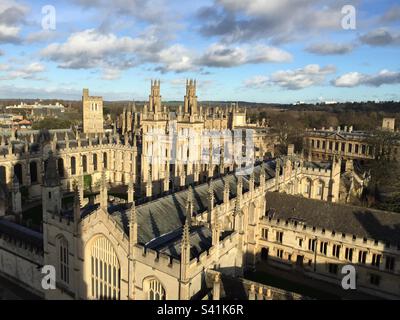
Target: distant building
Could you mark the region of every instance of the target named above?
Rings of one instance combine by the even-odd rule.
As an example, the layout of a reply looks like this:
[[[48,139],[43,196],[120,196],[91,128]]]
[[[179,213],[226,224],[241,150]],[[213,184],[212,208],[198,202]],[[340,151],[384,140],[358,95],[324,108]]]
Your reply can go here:
[[[20,114],[23,113],[27,116],[25,117],[30,117],[36,120],[41,119],[48,117],[57,117],[61,116],[61,114],[65,112],[65,107],[61,104],[57,102],[53,105],[54,104],[43,104],[39,102],[35,102],[34,104],[27,104],[22,102],[18,105],[14,105],[6,106],[6,109],[8,112]]]
[[[365,131],[357,131],[353,130],[353,126],[343,127],[338,126],[336,130],[332,127],[319,129],[307,130],[304,137],[304,144],[306,153],[309,159],[318,160],[327,160],[331,159],[335,156],[339,156],[345,159],[374,159],[375,155],[374,145],[371,143],[374,138],[373,133]],[[385,147],[390,148],[387,153],[390,159],[400,159],[400,141],[396,141],[398,142]],[[382,130],[394,131],[394,119],[384,119]]]

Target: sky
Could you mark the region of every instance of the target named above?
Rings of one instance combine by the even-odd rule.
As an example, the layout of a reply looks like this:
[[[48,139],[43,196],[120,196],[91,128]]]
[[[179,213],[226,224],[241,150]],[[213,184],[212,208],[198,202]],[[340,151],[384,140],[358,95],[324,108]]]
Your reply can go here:
[[[144,100],[148,98],[151,79],[160,79],[163,100],[183,100],[186,79],[196,79],[198,100],[213,100],[279,103],[335,101],[400,100],[400,2],[396,0],[208,0],[193,1],[177,0],[91,0],[47,1],[0,0],[0,98],[38,98],[81,99],[82,88],[89,88],[92,95],[102,95],[105,100]]]

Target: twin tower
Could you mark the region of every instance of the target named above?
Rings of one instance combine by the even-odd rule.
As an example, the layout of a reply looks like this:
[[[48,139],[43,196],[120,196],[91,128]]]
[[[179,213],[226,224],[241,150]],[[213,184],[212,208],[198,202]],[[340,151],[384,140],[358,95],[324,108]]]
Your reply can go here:
[[[184,97],[184,113],[193,115],[198,114],[198,110],[196,90],[196,80],[189,79],[191,80],[186,80],[186,94]],[[161,107],[160,83],[160,80],[151,80],[151,92],[149,96],[149,106],[148,111],[151,112],[158,113],[162,110]]]
[[[83,89],[82,101],[83,109],[82,115],[83,131],[85,133],[104,133],[103,107],[103,98],[100,96],[89,96],[89,89]],[[189,79],[191,80],[186,80],[186,94],[184,97],[184,114],[197,115],[198,113],[198,109],[196,91],[196,80]],[[151,80],[151,92],[149,96],[149,102],[148,111],[156,114],[162,111],[160,88],[160,80]]]

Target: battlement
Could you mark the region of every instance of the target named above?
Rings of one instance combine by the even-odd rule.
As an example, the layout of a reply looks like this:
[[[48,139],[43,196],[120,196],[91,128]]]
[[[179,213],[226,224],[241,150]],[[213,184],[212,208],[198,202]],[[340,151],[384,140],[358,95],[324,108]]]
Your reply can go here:
[[[25,241],[13,238],[4,234],[0,234],[0,248],[5,248],[10,251],[11,251],[27,258],[31,258],[33,260],[37,260],[39,263],[43,257],[43,248],[40,248],[27,241]]]
[[[166,273],[175,275],[179,275],[180,269],[180,261],[166,254],[158,252],[149,248],[147,248],[141,245],[136,245],[134,248],[134,255],[136,260],[148,265],[156,269]]]

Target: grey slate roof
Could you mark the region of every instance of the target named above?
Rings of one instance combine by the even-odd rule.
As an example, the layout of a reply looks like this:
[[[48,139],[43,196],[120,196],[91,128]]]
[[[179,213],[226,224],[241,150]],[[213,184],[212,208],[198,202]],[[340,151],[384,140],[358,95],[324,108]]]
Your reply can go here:
[[[371,209],[367,208],[326,202],[318,200],[307,199],[300,196],[296,196],[273,192],[268,192],[266,196],[268,215],[272,215],[274,219],[288,220],[293,219],[301,220],[307,225],[334,231],[337,233],[344,233],[360,237],[389,242],[394,245],[400,245],[400,213],[396,213]]]
[[[41,250],[43,250],[43,234],[13,222],[7,220],[3,218],[0,218],[0,234],[3,234],[20,241],[27,242]]]

